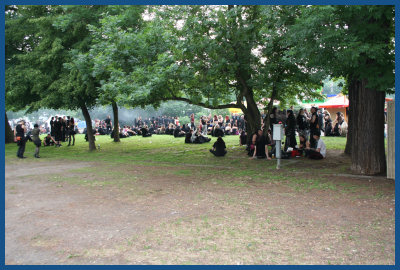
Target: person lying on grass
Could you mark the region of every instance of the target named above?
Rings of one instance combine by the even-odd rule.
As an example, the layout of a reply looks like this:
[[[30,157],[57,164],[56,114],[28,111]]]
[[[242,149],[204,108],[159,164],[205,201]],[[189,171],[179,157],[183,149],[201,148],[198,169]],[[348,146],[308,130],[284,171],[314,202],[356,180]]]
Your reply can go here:
[[[225,142],[223,140],[221,136],[219,136],[213,146],[213,149],[210,149],[210,152],[216,156],[223,156],[227,153],[226,148]]]
[[[306,158],[307,156],[311,159],[322,159],[326,157],[326,146],[322,139],[320,137],[320,132],[315,132],[317,133],[314,133],[313,137],[317,142],[317,147],[316,149],[310,148],[310,144],[311,143],[307,142],[307,146],[305,150],[305,154]]]

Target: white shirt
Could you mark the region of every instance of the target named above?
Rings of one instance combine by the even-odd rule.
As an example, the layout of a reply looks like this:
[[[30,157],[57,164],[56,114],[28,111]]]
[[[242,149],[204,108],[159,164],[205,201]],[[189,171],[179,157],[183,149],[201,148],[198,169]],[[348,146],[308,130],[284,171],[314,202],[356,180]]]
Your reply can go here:
[[[326,155],[326,146],[322,139],[319,139],[317,145],[317,149],[320,149],[321,156],[322,155],[325,159]]]

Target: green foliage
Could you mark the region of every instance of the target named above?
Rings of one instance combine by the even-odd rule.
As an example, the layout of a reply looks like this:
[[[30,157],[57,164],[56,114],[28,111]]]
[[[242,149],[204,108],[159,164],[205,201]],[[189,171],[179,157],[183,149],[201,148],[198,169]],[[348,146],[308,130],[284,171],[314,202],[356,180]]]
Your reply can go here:
[[[301,8],[295,24],[290,28],[290,33],[287,44],[298,44],[299,39],[303,41],[301,46],[295,46],[288,52],[288,56],[294,58],[296,62],[305,63],[307,67],[326,70],[334,77],[368,79],[368,87],[382,91],[393,92],[394,82],[394,6],[380,6],[309,6]]]

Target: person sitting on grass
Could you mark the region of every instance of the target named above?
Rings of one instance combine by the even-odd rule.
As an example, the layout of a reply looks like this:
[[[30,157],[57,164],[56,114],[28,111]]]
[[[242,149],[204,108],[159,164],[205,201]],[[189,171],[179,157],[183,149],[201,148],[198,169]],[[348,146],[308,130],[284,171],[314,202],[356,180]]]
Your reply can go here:
[[[316,132],[313,136],[317,143],[317,145],[316,149],[310,148],[310,144],[311,143],[307,142],[307,146],[305,150],[306,156],[307,158],[307,156],[311,159],[315,159],[317,160],[322,159],[326,157],[326,146],[322,139],[320,137],[320,132]]]
[[[221,129],[219,124],[216,124],[214,127],[212,134],[212,136],[217,137],[221,137],[219,136],[223,137],[224,135],[224,131]]]
[[[190,129],[189,132],[186,133],[185,138],[185,143],[192,143],[191,139],[193,131],[194,130]]]
[[[256,135],[254,147],[254,151],[252,157],[251,156],[252,159],[256,158],[260,159],[267,158],[268,160],[272,160],[271,159],[269,156],[268,149],[268,145],[267,138],[263,135],[263,131],[260,129],[258,129]]]
[[[53,138],[50,133],[44,138],[43,143],[43,145],[46,146],[52,146],[56,144],[55,140]]]
[[[300,155],[302,155],[306,147],[307,142],[306,138],[304,134],[300,134],[299,137],[299,144],[297,148],[298,152],[299,150]]]
[[[149,131],[146,125],[141,128],[141,132],[143,137],[148,137],[152,136],[151,132],[150,134]]]
[[[181,130],[180,126],[177,126],[174,131],[174,133],[173,133],[175,138],[180,137],[184,137],[186,133],[182,130]]]
[[[212,139],[207,137],[206,137],[202,135],[200,130],[198,128],[197,130],[193,130],[191,134],[192,134],[191,139],[190,139],[192,143],[199,144],[203,143],[208,142]]]
[[[221,136],[219,136],[213,146],[213,149],[210,149],[210,152],[216,156],[225,156],[226,152],[227,154],[225,142],[223,140]]]

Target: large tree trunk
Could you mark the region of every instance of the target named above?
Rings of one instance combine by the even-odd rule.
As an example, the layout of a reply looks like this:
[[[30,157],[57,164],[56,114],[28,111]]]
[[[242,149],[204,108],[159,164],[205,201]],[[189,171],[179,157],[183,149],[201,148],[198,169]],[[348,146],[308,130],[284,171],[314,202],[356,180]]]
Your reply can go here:
[[[247,133],[247,143],[250,143],[252,138],[252,134],[254,134],[257,130],[261,128],[261,115],[253,96],[252,92],[249,91],[249,93],[245,95],[246,100],[247,104],[247,111],[246,115],[247,125],[246,129]]]
[[[352,135],[351,158],[352,162],[351,169],[354,173],[368,175],[382,174],[386,172],[386,165],[384,141],[384,111],[385,93],[380,91],[366,88],[367,80],[365,79],[356,81],[353,89],[354,101],[351,105],[352,113]]]
[[[264,121],[264,130],[263,132],[265,136],[269,133],[268,132],[270,124],[270,117],[269,117],[271,113],[273,106],[273,101],[275,100],[277,92],[277,89],[275,85],[273,85],[273,88],[269,103],[268,102],[267,111]]]
[[[119,124],[118,113],[118,107],[116,102],[114,100],[112,103],[113,115],[114,119],[114,123],[113,134],[114,142],[120,142],[119,133],[119,127],[118,122]]]
[[[13,143],[14,141],[14,134],[9,124],[7,115],[5,112],[5,143]]]
[[[351,156],[352,148],[353,134],[352,130],[353,126],[353,112],[355,107],[356,109],[357,105],[357,104],[354,99],[355,99],[356,87],[357,80],[352,79],[348,78],[348,94],[349,104],[348,125],[348,130],[346,144],[344,153]]]
[[[87,134],[89,143],[89,150],[92,151],[96,150],[95,140],[93,130],[91,118],[88,110],[85,104],[81,106],[82,113],[85,119],[86,125]]]

